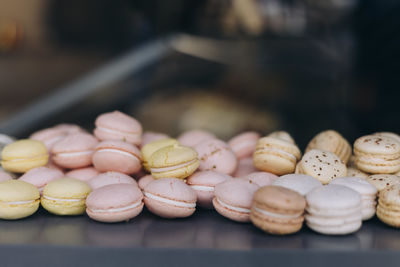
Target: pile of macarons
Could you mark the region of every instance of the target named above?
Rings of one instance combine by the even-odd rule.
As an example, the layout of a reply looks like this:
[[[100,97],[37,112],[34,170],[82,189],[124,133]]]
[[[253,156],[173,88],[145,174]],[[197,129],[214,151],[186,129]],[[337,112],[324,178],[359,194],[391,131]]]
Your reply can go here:
[[[385,224],[400,228],[400,136],[394,133],[382,132],[360,137],[354,143],[353,148],[345,138],[334,130],[323,131],[311,139],[303,154],[290,134],[283,131],[277,131],[263,137],[259,133],[251,131],[241,133],[226,141],[217,138],[213,133],[203,130],[189,130],[174,138],[162,133],[144,132],[139,121],[119,110],[98,115],[92,134],[74,124],[62,124],[35,132],[27,139],[19,140],[0,134],[1,164],[3,169],[0,173],[0,219],[13,220],[33,215],[40,205],[50,213],[62,216],[87,214],[93,220],[108,223],[128,221],[139,215],[144,208],[162,218],[182,218],[191,216],[198,208],[213,209],[226,218],[238,222],[251,223],[267,233],[280,235],[296,233],[305,225],[318,233],[332,235],[350,234],[360,229],[362,222],[376,216]]]

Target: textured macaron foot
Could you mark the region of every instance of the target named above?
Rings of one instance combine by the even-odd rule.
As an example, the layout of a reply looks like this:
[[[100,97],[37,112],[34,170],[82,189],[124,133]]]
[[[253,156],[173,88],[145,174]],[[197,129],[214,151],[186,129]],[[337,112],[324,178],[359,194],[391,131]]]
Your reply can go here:
[[[380,191],[379,196],[378,204],[376,213],[378,218],[383,222],[388,225],[393,227],[400,228],[400,184],[395,184]]]

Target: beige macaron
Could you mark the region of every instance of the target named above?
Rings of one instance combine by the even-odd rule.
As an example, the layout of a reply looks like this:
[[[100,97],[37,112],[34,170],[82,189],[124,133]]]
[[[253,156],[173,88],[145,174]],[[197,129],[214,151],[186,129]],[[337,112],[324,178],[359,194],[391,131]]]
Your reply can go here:
[[[376,175],[371,175],[366,178],[368,182],[375,186],[378,190],[379,191],[396,184],[400,184],[400,177],[396,175],[386,174],[374,174]]]
[[[396,184],[386,188],[381,191],[380,190],[376,216],[384,223],[393,227],[400,228],[400,184]]]

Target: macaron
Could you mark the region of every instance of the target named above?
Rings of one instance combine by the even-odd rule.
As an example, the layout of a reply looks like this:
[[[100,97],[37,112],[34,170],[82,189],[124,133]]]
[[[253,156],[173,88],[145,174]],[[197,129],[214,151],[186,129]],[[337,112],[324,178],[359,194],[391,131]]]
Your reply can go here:
[[[154,177],[150,175],[146,175],[139,178],[139,179],[137,183],[138,183],[138,187],[142,190],[144,190],[145,186],[146,186],[150,183],[156,179],[152,178]]]
[[[195,212],[197,196],[194,190],[180,179],[172,178],[164,178],[155,180],[147,185],[143,190],[144,196],[144,201],[145,205],[149,211],[163,218],[181,218],[191,216]]]
[[[52,169],[47,167],[38,167],[33,169],[32,169],[27,172],[18,179],[21,181],[23,181],[31,184],[38,188],[39,192],[42,192],[45,186],[50,182],[54,180],[59,179],[64,177],[64,173],[56,169]]]
[[[52,149],[52,159],[54,163],[61,167],[66,168],[70,168],[72,169],[86,167],[92,165],[92,156],[96,147],[98,143],[97,139],[93,136],[87,133],[80,132],[71,134],[55,144]]]
[[[149,143],[163,139],[167,139],[170,138],[169,136],[163,133],[154,132],[150,131],[145,131],[142,136],[142,138],[141,147],[142,147]]]
[[[386,174],[377,174],[373,175],[369,175],[371,176],[367,177],[367,181],[376,187],[378,191],[380,191],[386,188],[396,184],[400,184],[400,177],[396,175]]]
[[[367,135],[359,138],[355,141],[354,146],[355,163],[358,169],[365,172],[373,174],[389,174],[397,172],[400,170],[400,143],[394,139],[390,137],[379,136],[373,135]]]
[[[65,132],[69,135],[70,134],[78,133],[79,132],[86,132],[83,128],[76,124],[68,123],[60,123],[62,124],[58,124],[52,127],[53,129],[60,130]]]
[[[150,171],[149,167],[148,166],[148,162],[152,154],[158,150],[165,147],[173,145],[177,145],[179,144],[177,140],[172,138],[165,138],[167,139],[162,139],[154,141],[142,146],[141,150],[141,154],[143,162],[143,166],[145,170]]]
[[[327,130],[322,132],[321,132],[314,137],[308,144],[305,150],[306,153],[312,149],[316,149],[323,150],[331,152],[336,154],[346,165],[352,153],[351,147],[347,140],[340,134],[336,131],[332,130]]]
[[[97,117],[95,124],[94,134],[98,139],[102,141],[107,140],[120,140],[137,145],[140,145],[141,142],[142,128],[141,124],[134,118],[126,114],[119,111],[114,111],[112,112],[104,113]]]
[[[210,170],[230,175],[234,173],[237,167],[238,161],[234,153],[230,147],[227,143],[221,140],[217,139],[209,139],[203,141],[199,143],[194,147],[198,154],[200,162],[199,170],[204,171]]]
[[[185,146],[194,147],[199,143],[206,140],[215,139],[217,138],[214,134],[208,131],[199,129],[196,129],[192,130],[186,131],[179,135],[177,139],[178,139],[179,143]]]
[[[86,198],[91,191],[91,189],[85,182],[72,178],[62,178],[49,182],[44,188],[42,194],[41,200],[41,204],[43,208],[52,213],[56,215],[80,215],[84,213],[86,208],[85,204]]]
[[[259,170],[273,173],[277,175],[282,175],[294,172],[297,161],[301,158],[301,153],[298,147],[294,144],[290,142],[277,138],[267,136],[260,139],[258,141],[256,149],[253,155],[254,166]]]
[[[277,234],[282,235],[296,233],[301,229],[304,219],[304,211],[306,206],[306,202],[304,197],[298,193],[292,190],[283,187],[271,185],[259,188],[254,194],[254,195],[251,207],[250,219],[255,226],[270,234]]]
[[[252,131],[247,131],[249,132],[244,132],[236,136],[235,136],[228,141],[228,145],[230,146],[232,150],[235,154],[238,159],[252,157],[253,152],[255,151],[257,142],[260,137],[261,137],[259,133]]]
[[[13,178],[10,174],[4,171],[0,171],[0,182],[6,181],[8,180],[12,180]]]
[[[0,219],[12,220],[24,218],[29,216],[35,213],[39,206],[40,200],[40,196],[39,192],[37,188],[31,184],[23,181],[17,180],[8,180],[0,183]]]
[[[107,140],[99,143],[96,147],[92,157],[92,161],[95,168],[100,172],[114,171],[129,174],[138,173],[141,169],[141,157],[139,149],[135,146],[129,143],[123,141],[117,140]]]
[[[394,139],[398,142],[400,143],[400,135],[397,134],[392,132],[377,132],[372,135],[383,137],[381,136],[386,137],[388,137]]]
[[[346,176],[347,172],[347,168],[345,164],[341,160],[338,156],[331,152],[316,149],[312,149],[306,153],[298,164],[296,168],[296,173],[309,175],[317,179],[324,184],[328,184],[332,180],[336,178]]]
[[[242,178],[246,179],[257,185],[261,187],[265,186],[270,185],[278,178],[278,176],[272,173],[266,172],[254,172],[252,173],[251,173],[241,177]]]
[[[17,140],[13,137],[9,136],[5,134],[0,134],[0,162],[1,160],[1,152],[5,146],[16,141]]]
[[[116,172],[106,172],[98,175],[88,181],[87,184],[92,188],[90,189],[94,190],[101,187],[112,184],[122,184],[120,183],[127,184],[132,184],[136,186],[137,186],[137,182],[132,177],[122,173]]]
[[[353,233],[360,229],[362,224],[361,201],[361,197],[359,193],[345,186],[329,184],[325,186],[317,187],[306,195],[307,204],[305,217],[307,226],[318,233],[330,235],[343,235]]]
[[[235,177],[241,177],[251,173],[257,172],[257,170],[254,166],[252,157],[248,157],[246,158],[242,158],[238,160],[238,165],[235,171],[232,176]]]
[[[311,176],[302,174],[288,174],[280,177],[276,179],[273,183],[273,185],[278,186],[284,187],[292,190],[295,191],[303,196],[304,196],[315,188],[322,186],[322,183],[317,179]]]
[[[362,209],[361,207],[362,217],[363,220],[368,220],[372,218],[375,214],[376,210],[376,201],[378,190],[365,179],[357,177],[341,177],[343,178],[338,178],[330,182],[330,184],[342,185],[350,188],[357,192],[361,195]]]
[[[370,175],[366,173],[359,170],[355,167],[347,167],[347,176],[350,177],[355,177],[366,178]]]
[[[66,137],[68,134],[67,132],[60,128],[45,128],[47,129],[40,130],[32,134],[29,138],[33,140],[37,140],[43,142],[48,150],[48,151],[52,151],[51,150],[55,143],[56,143]]]
[[[379,199],[377,209],[377,217],[383,222],[388,225],[393,227],[400,228],[400,184],[396,184],[383,189],[379,194]]]
[[[217,212],[223,216],[231,220],[239,222],[250,222],[250,211],[253,197],[254,193],[258,190],[259,186],[246,179],[237,178],[235,179],[231,179],[222,183],[216,185],[214,193],[216,195],[213,199],[213,205]]]
[[[151,155],[148,161],[148,166],[151,172],[151,175],[156,179],[167,177],[171,177],[176,178],[183,179],[189,176],[196,171],[199,166],[198,154],[195,150],[189,147],[179,145],[175,144],[175,145],[165,147],[158,150]]]
[[[82,168],[74,169],[66,173],[65,174],[66,177],[74,178],[82,181],[87,182],[91,179],[95,177],[100,174],[94,167],[86,167]]]
[[[45,146],[42,142],[36,140],[24,139],[25,140],[20,140],[5,146],[1,153],[2,157],[1,163],[3,168],[7,171],[11,172],[22,173],[26,172],[31,169],[43,166],[47,164],[49,157],[48,151]]]
[[[140,214],[143,208],[143,195],[141,191],[137,186],[130,184],[112,184],[96,189],[89,194],[86,200],[86,213],[91,219],[102,222],[111,223],[126,221],[128,221]]]
[[[188,177],[186,183],[196,192],[197,196],[197,205],[203,208],[212,209],[213,207],[212,201],[214,197],[215,186],[220,183],[224,182],[232,178],[228,175],[211,171],[199,171]]]
[[[276,138],[290,143],[295,144],[295,140],[293,138],[288,132],[284,131],[274,131],[267,136],[269,137]]]

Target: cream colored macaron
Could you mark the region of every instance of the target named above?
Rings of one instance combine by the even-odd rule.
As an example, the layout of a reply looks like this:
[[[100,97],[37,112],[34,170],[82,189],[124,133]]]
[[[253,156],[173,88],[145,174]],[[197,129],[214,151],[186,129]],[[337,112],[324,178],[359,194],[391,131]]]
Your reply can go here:
[[[29,183],[23,181],[15,180],[9,180],[0,183],[0,219],[14,220],[24,218],[29,216],[36,212],[39,206],[40,201],[40,197],[39,190],[33,185]]]
[[[60,178],[62,179],[55,180],[47,184],[44,188],[43,193],[41,199],[41,204],[45,209],[51,213],[58,215],[79,215],[84,213],[86,208],[85,202],[87,195],[91,192],[91,188],[84,182],[77,179],[71,178]]]
[[[8,145],[3,149],[1,154],[2,156],[2,167],[7,171],[19,173],[23,173],[29,170],[34,168],[43,166],[47,164],[49,156],[46,146],[41,141],[26,139],[14,142]]]

